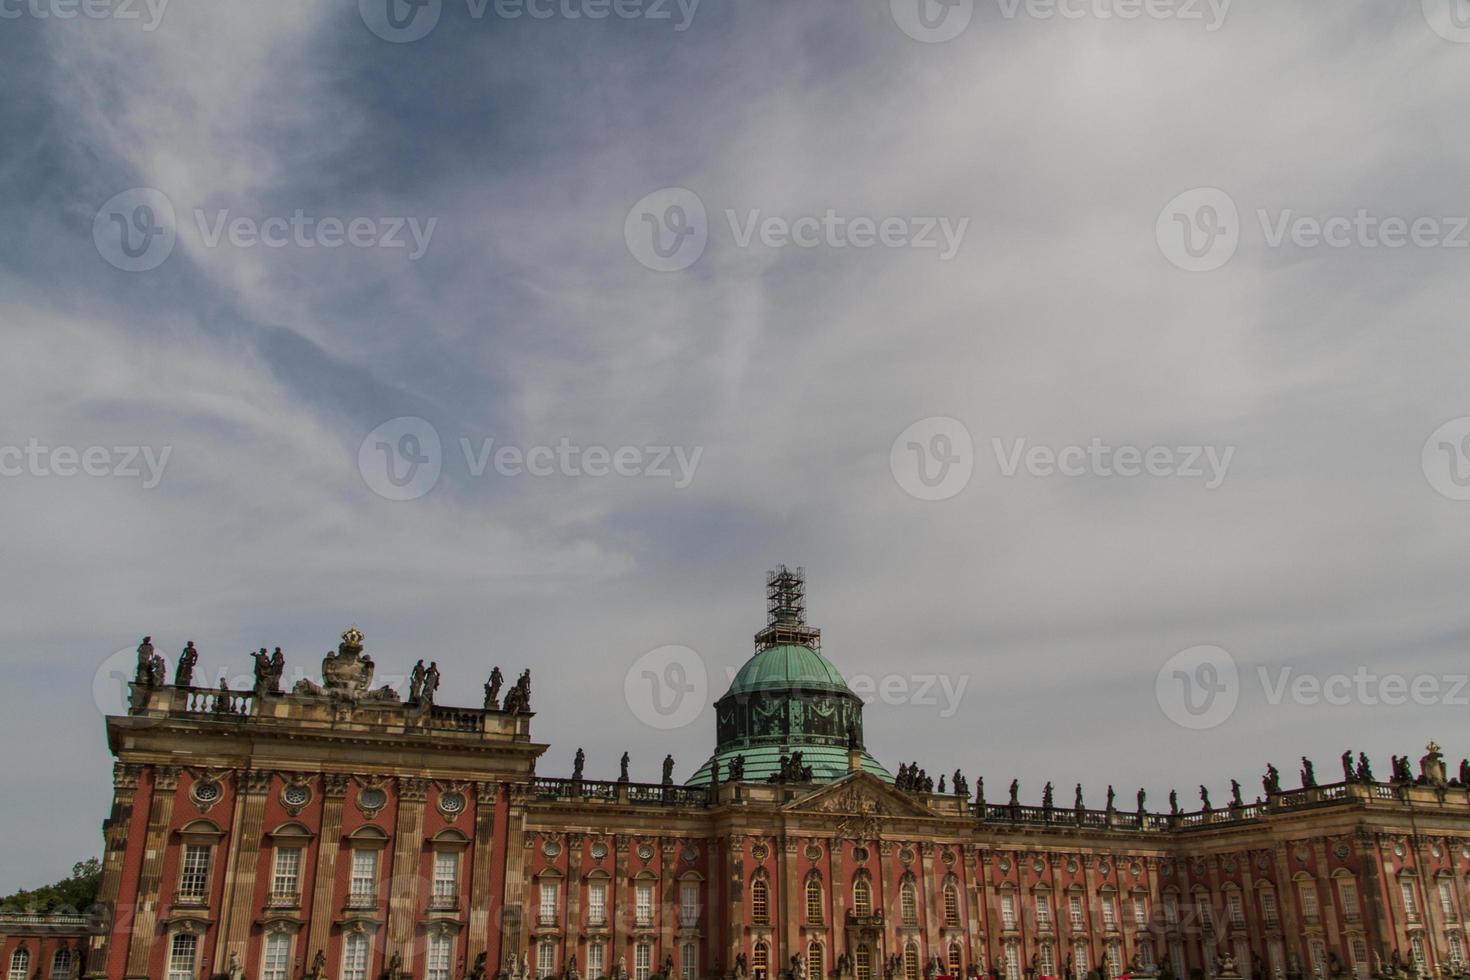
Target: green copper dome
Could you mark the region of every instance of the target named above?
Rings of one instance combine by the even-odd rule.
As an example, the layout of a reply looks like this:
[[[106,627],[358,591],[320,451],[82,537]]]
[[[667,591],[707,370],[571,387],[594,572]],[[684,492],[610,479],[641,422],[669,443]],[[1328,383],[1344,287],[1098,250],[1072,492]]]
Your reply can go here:
[[[744,664],[733,680],[728,693],[737,696],[763,691],[786,690],[814,690],[851,693],[838,670],[818,652],[808,646],[796,644],[782,644],[760,651]]]

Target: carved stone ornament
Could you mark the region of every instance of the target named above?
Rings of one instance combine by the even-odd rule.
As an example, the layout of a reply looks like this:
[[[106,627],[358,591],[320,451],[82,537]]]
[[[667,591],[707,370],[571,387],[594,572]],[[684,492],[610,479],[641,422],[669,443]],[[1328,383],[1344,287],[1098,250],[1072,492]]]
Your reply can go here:
[[[386,786],[387,778],[375,777],[358,777],[359,788],[355,802],[360,812],[369,819],[373,819],[388,804],[389,798]]]
[[[312,801],[313,795],[310,783],[299,777],[293,776],[287,780],[280,793],[280,799],[283,806],[292,817],[296,816]]]
[[[468,790],[469,784],[464,782],[437,783],[440,791],[437,801],[437,809],[447,822],[453,824],[468,808]]]
[[[350,703],[363,700],[372,701],[399,702],[399,695],[390,687],[384,686],[375,690],[371,687],[375,665],[371,658],[363,652],[364,635],[354,626],[342,633],[342,640],[336,652],[327,654],[322,663],[323,683],[319,686],[304,678],[297,683],[292,693],[298,696],[325,697]]]
[[[219,772],[215,770],[204,770],[195,774],[195,778],[190,788],[190,799],[201,814],[206,813],[223,799],[224,790]]]

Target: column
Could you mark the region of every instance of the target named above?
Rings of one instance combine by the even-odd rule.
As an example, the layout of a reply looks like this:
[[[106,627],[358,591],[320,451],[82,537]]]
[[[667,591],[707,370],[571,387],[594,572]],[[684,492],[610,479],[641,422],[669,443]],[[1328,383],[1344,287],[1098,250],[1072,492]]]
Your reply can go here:
[[[390,960],[395,952],[401,955],[404,971],[413,974],[414,945],[423,849],[424,806],[427,798],[428,780],[420,778],[399,777],[397,817],[394,839],[391,884],[388,904],[387,937],[383,955]]]
[[[273,775],[268,771],[248,770],[242,773],[243,798],[237,796],[224,903],[220,918],[221,928],[217,931],[214,963],[223,966],[229,964],[231,952],[236,954],[242,967],[247,961],[247,945],[251,927],[256,878],[266,805]]]
[[[90,978],[105,979],[112,932],[116,924],[116,905],[121,889],[129,832],[141,769],[138,765],[115,763],[114,768],[114,797],[112,809],[105,825],[105,849],[100,887],[95,907],[101,926],[100,932],[90,938],[86,974]]]
[[[526,850],[533,843],[526,833],[525,784],[507,784],[509,803],[506,836],[505,879],[503,885],[504,921],[514,925],[513,933],[509,928],[503,928],[501,958],[512,955],[518,959],[528,950],[530,923],[525,907],[527,887],[526,874]]]
[[[844,877],[843,840],[834,838],[827,841],[829,902],[831,918],[829,933],[831,937],[829,969],[836,969],[838,959],[847,949],[846,914],[848,889]]]
[[[299,951],[299,958],[310,964],[318,951],[326,951],[333,919],[336,878],[335,871],[342,835],[342,815],[349,778],[344,774],[328,773],[323,776],[324,801],[318,839],[309,924],[305,948]]]
[[[161,877],[180,772],[179,766],[157,766],[152,768],[152,803],[144,846],[144,852],[127,964],[127,977],[147,980],[149,973],[149,961],[156,935],[157,912],[162,884]]]
[[[497,788],[494,782],[481,781],[475,784],[476,813],[470,882],[470,905],[466,951],[467,961],[472,965],[481,953],[488,953],[489,919],[493,905],[491,876],[493,861],[494,830],[497,796]],[[497,968],[497,964],[487,964],[487,972]]]

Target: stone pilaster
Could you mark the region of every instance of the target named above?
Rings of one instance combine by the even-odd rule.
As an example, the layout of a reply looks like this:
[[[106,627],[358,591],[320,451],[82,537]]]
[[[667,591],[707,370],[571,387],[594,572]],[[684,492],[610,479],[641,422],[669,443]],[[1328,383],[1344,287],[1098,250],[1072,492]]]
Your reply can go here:
[[[328,773],[322,778],[324,797],[317,849],[309,923],[305,948],[299,951],[305,962],[310,963],[318,951],[326,952],[333,918],[333,904],[336,880],[335,869],[341,843],[343,809],[349,778],[340,774]]]
[[[875,908],[882,910],[884,914],[883,948],[882,955],[884,959],[897,953],[901,953],[897,938],[898,900],[899,896],[898,887],[894,879],[892,861],[895,844],[891,841],[879,841],[877,845],[879,856],[879,875]],[[875,975],[881,976],[883,971],[881,962],[875,965]]]
[[[733,971],[737,955],[744,950],[744,910],[748,899],[744,868],[744,835],[731,833],[725,840],[727,875],[725,884],[728,910],[725,968]],[[712,859],[710,867],[718,867]]]
[[[272,773],[250,770],[241,774],[237,795],[223,906],[221,910],[221,927],[217,931],[214,963],[222,965],[228,964],[232,951],[242,965],[247,961],[247,944],[250,932],[256,881],[266,804],[272,781]]]
[[[844,874],[843,841],[831,838],[827,843],[828,886],[831,921],[829,927],[831,969],[835,969],[840,956],[847,951],[846,913],[848,889]]]
[[[960,848],[961,879],[963,884],[966,903],[967,947],[967,966],[977,962],[977,952],[983,956],[980,942],[983,926],[981,915],[981,877],[978,861],[978,849],[971,845],[965,845]]]
[[[101,884],[94,908],[101,927],[98,933],[90,938],[86,974],[90,978],[105,978],[110,939],[116,916],[116,905],[120,892],[129,831],[142,767],[118,762],[114,766],[114,798],[111,812],[104,826],[104,853]]]
[[[784,969],[792,955],[802,955],[804,950],[800,941],[799,926],[802,915],[801,904],[804,898],[804,890],[799,886],[797,853],[798,839],[784,835],[778,842],[778,871],[779,887],[776,906],[782,928],[778,931],[784,948],[778,961],[772,964],[772,971],[774,975],[778,965]]]
[[[616,834],[614,841],[615,863],[609,898],[612,926],[612,939],[607,967],[610,975],[617,966],[620,959],[628,955],[629,929],[634,912],[631,907],[630,896],[631,891],[629,854],[631,842],[626,834]],[[633,971],[632,964],[628,964],[628,970],[630,977]]]
[[[568,864],[566,879],[566,910],[565,938],[562,963],[568,962],[569,957],[578,953],[581,938],[583,878],[582,867],[583,835],[579,833],[568,833],[565,851]]]
[[[401,955],[404,970],[412,975],[414,964],[414,939],[422,865],[424,834],[424,812],[429,782],[423,778],[404,777],[398,779],[397,820],[395,829],[391,886],[388,902],[387,933],[384,954],[390,961],[395,952]]]
[[[942,920],[942,889],[935,877],[934,864],[934,846],[932,842],[924,841],[919,843],[920,863],[920,899],[924,917],[923,930],[924,948],[920,955],[925,961],[941,949],[939,924]]]
[[[498,795],[496,783],[482,781],[475,785],[476,803],[474,841],[470,879],[470,903],[466,952],[467,960],[472,965],[481,953],[488,953],[490,915],[494,908],[491,875],[494,857],[494,828]],[[492,972],[497,968],[497,964],[489,963],[487,972]]]
[[[144,847],[144,854],[127,963],[127,977],[148,980],[149,962],[156,936],[158,908],[162,886],[162,872],[180,772],[178,767],[158,766],[152,768],[152,802]]]

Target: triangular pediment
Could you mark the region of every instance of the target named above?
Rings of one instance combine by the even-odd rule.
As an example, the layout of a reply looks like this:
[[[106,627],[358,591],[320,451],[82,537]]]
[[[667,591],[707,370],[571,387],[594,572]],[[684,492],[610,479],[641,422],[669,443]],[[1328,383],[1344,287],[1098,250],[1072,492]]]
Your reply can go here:
[[[932,817],[936,815],[932,810],[869,773],[859,771],[795,799],[782,808],[789,812],[864,817]]]

